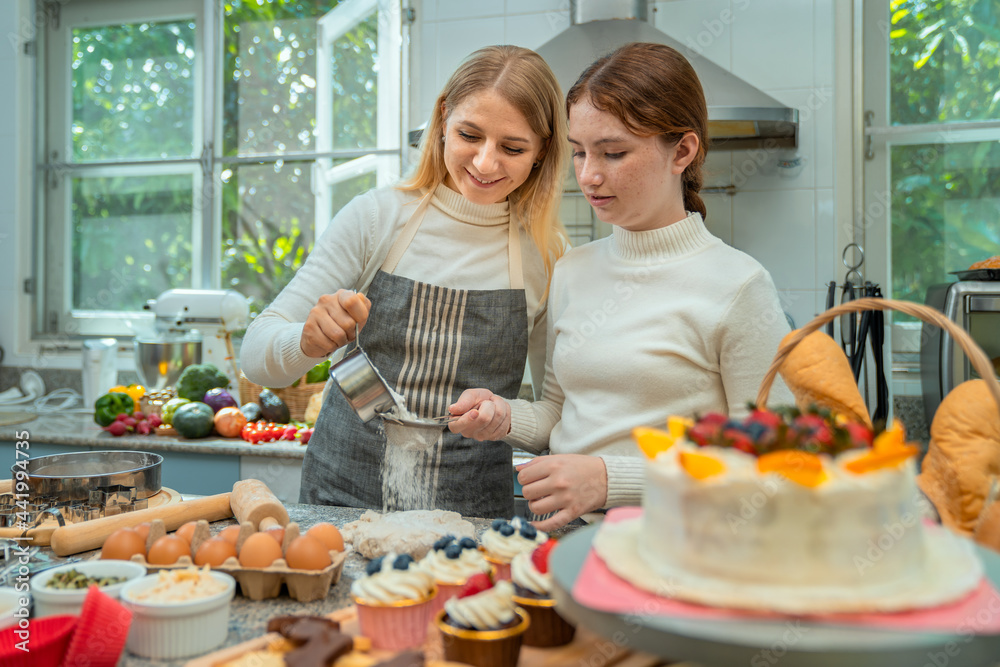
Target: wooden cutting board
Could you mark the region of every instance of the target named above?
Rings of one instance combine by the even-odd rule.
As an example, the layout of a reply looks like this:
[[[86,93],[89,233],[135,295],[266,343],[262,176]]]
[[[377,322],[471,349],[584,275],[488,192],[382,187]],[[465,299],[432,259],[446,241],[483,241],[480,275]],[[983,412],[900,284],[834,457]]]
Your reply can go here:
[[[568,665],[598,664],[604,667],[659,667],[670,664],[674,667],[685,667],[681,664],[664,662],[659,658],[626,650],[608,639],[579,628],[573,642],[565,646],[550,648],[521,647],[518,667],[564,667]],[[250,651],[262,649],[279,636],[273,632],[242,643],[213,652],[187,662],[184,667],[213,667],[234,659]],[[444,662],[439,632],[435,629],[430,632],[423,648],[427,660],[426,667],[466,667],[464,663]],[[353,605],[327,614],[327,618],[340,622],[342,631],[353,636],[360,636],[356,610]],[[381,650],[371,650],[367,654],[379,661],[393,657],[393,652]]]
[[[26,535],[32,538],[32,546],[49,546],[52,533],[60,526],[55,519],[46,521],[37,527],[25,532],[20,529],[12,527],[6,527],[0,528],[0,538],[16,538]],[[181,494],[174,490],[162,486],[160,491],[148,498],[148,508],[153,508],[181,502]],[[8,493],[11,480],[0,480],[0,493],[5,492],[1,490],[6,486]]]

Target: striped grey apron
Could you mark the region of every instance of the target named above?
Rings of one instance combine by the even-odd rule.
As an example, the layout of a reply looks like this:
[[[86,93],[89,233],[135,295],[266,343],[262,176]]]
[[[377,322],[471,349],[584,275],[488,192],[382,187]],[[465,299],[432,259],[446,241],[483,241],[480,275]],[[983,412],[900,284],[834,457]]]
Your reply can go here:
[[[405,398],[407,407],[421,417],[441,416],[466,388],[484,387],[507,399],[516,398],[523,376],[528,344],[527,316],[517,224],[510,220],[508,248],[511,290],[458,290],[427,284],[392,274],[417,231],[431,198],[427,194],[402,230],[366,293],[372,304],[368,320],[361,333],[364,349],[389,384]],[[478,442],[444,430],[428,448],[415,451],[389,446],[381,418],[363,423],[335,386],[328,391],[303,462],[300,502],[387,510],[444,509],[475,517],[510,517],[514,508],[512,449],[502,441]]]

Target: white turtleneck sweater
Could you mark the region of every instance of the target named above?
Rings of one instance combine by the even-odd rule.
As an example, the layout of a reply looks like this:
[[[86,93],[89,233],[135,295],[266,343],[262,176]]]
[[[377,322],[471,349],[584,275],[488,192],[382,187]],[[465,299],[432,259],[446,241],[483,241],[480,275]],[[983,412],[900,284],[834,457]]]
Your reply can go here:
[[[344,289],[366,290],[416,206],[419,194],[385,187],[359,195],[340,210],[315,245],[305,263],[278,296],[249,326],[239,354],[242,370],[250,380],[266,386],[277,387],[290,385],[323,359],[307,357],[301,350],[300,340],[304,322],[321,295]],[[482,206],[470,202],[460,194],[442,185],[437,188],[417,232],[393,273],[410,279],[447,288],[489,290],[510,288],[508,244],[508,202]],[[540,387],[545,359],[545,304],[540,302],[547,283],[542,257],[523,227],[519,228],[529,331],[529,358],[536,387]]]
[[[510,444],[538,453],[548,447],[551,454],[592,454],[604,459],[608,477],[608,507],[641,503],[645,460],[630,436],[633,427],[643,425],[664,428],[668,415],[694,416],[712,412],[745,414],[788,326],[769,273],[753,258],[723,243],[706,229],[698,212],[682,220],[661,229],[637,232],[614,228],[612,236],[571,250],[556,264],[549,299],[547,359],[542,401],[512,401]],[[772,405],[790,405],[795,400],[779,378],[774,384],[768,402]]]

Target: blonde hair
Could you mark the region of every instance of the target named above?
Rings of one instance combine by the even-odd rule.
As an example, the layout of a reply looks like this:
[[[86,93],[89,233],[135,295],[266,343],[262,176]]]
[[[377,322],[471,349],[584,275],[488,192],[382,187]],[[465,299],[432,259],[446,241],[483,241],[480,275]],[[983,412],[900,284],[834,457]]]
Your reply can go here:
[[[555,262],[564,252],[569,242],[558,214],[568,150],[566,114],[560,87],[548,64],[536,52],[516,46],[487,46],[471,54],[452,75],[435,102],[431,117],[422,136],[420,158],[414,174],[397,186],[403,191],[424,190],[432,192],[447,176],[442,137],[446,117],[441,108],[453,110],[469,97],[482,91],[494,91],[519,111],[544,144],[538,166],[532,169],[526,181],[511,193],[508,198],[512,215],[527,231],[543,258],[546,274],[550,276]]]

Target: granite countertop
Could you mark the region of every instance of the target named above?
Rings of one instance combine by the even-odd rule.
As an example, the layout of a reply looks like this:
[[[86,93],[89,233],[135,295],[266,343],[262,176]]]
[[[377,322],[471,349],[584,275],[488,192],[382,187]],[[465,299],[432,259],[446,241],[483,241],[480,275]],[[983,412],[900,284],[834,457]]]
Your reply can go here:
[[[277,458],[302,459],[307,448],[297,442],[277,442],[253,445],[237,438],[219,438],[187,439],[179,437],[156,435],[128,435],[116,437],[102,430],[93,420],[92,414],[85,413],[42,414],[34,420],[0,428],[0,441],[14,441],[26,439],[30,442],[113,449],[151,451],[171,451],[206,454],[242,456],[264,456]]]
[[[237,593],[231,604],[228,636],[221,648],[234,645],[266,634],[266,624],[272,617],[289,614],[327,614],[351,604],[349,592],[351,584],[355,579],[363,575],[367,559],[352,551],[348,551],[348,555],[338,582],[331,587],[325,599],[307,603],[302,603],[290,598],[283,587],[280,597],[257,601],[252,601]],[[339,526],[358,519],[365,510],[356,508],[293,504],[287,504],[286,508],[291,521],[296,522],[304,529],[316,523],[323,521]],[[195,656],[176,660],[150,660],[138,657],[125,651],[117,667],[179,667]],[[475,526],[477,534],[488,528],[492,519],[466,518]],[[213,534],[237,522],[230,520],[213,522],[210,526]],[[99,550],[78,555],[87,560],[99,557]],[[569,533],[573,528],[565,528],[553,532],[556,537]]]

